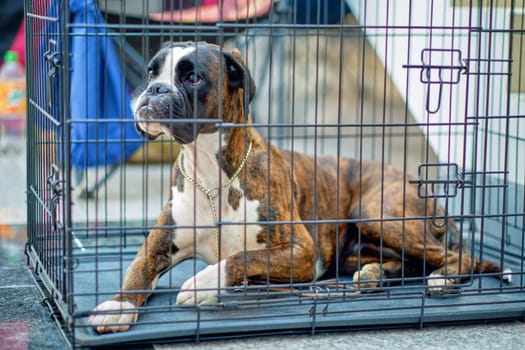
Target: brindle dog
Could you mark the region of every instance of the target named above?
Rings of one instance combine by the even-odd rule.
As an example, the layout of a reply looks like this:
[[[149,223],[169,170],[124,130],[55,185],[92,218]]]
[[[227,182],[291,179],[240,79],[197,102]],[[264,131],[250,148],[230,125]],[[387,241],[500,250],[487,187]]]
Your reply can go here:
[[[183,146],[175,165],[171,198],[126,273],[121,293],[97,307],[89,322],[100,332],[125,331],[138,316],[137,308],[144,304],[149,292],[124,293],[130,291],[147,291],[155,288],[159,277],[182,260],[193,257],[204,260],[210,265],[186,281],[177,297],[177,303],[184,304],[216,302],[219,289],[257,279],[279,283],[310,282],[338,269],[340,273],[352,275],[358,287],[374,288],[382,278],[429,275],[428,286],[432,291],[450,288],[470,273],[501,272],[498,266],[472,258],[462,247],[457,226],[432,199],[421,199],[403,172],[376,162],[328,156],[312,156],[282,150],[270,144],[252,127],[247,105],[256,91],[253,81],[238,50],[227,52],[217,46],[205,43],[169,43],[149,62],[149,85],[138,99],[135,115],[138,131],[151,140],[164,133]],[[442,218],[442,225],[433,225],[432,217]],[[233,225],[222,224],[220,233],[216,226],[217,219]]]

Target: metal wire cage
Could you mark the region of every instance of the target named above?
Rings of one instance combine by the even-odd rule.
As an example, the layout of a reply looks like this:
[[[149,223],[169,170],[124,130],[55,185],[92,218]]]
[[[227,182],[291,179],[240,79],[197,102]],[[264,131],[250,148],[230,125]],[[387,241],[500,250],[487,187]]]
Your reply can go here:
[[[186,1],[51,0],[26,2],[28,105],[27,253],[29,265],[51,311],[74,347],[146,341],[183,340],[296,331],[314,333],[326,330],[398,325],[419,326],[435,323],[523,317],[525,310],[524,262],[525,194],[525,115],[525,69],[521,59],[525,51],[525,5],[523,1],[398,1],[245,1],[230,9],[228,0],[195,8]],[[218,303],[211,305],[176,305],[176,298],[184,281],[206,266],[201,260],[186,260],[162,276],[129,332],[98,335],[87,321],[96,305],[118,293],[128,266],[167,202],[179,147],[167,137],[147,142],[135,132],[131,106],[147,82],[147,63],[165,41],[211,41],[227,49],[239,48],[258,88],[250,109],[254,127],[272,144],[315,157],[326,154],[380,162],[385,167],[390,164],[413,177],[408,186],[414,186],[423,200],[437,200],[458,224],[463,248],[482,261],[491,261],[512,270],[512,282],[503,282],[494,275],[473,272],[451,294],[429,296],[426,277],[381,278],[374,292],[358,292],[351,277],[337,273],[309,283],[251,283],[221,291]],[[438,225],[444,218],[435,215],[419,218]],[[308,217],[312,229],[328,222]],[[332,224],[360,220],[364,218],[336,218]],[[232,224],[217,218],[218,231]],[[376,221],[392,220],[377,214]],[[218,129],[225,127],[219,117]],[[248,220],[243,225],[257,224]]]

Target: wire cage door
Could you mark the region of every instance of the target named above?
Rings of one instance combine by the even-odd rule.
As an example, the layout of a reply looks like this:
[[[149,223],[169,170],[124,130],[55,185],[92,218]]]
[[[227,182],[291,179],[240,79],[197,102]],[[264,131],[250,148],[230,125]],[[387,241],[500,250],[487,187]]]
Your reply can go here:
[[[525,160],[520,154],[525,144],[523,106],[523,3],[519,1],[494,3],[457,1],[435,3],[405,0],[387,1],[268,1],[255,12],[226,12],[230,17],[208,18],[210,8],[197,9],[183,1],[26,1],[28,76],[28,101],[28,261],[36,280],[73,347],[171,340],[199,340],[209,337],[294,332],[314,334],[323,330],[400,325],[420,327],[443,322],[522,318],[525,308],[523,253]],[[324,187],[313,184],[304,195],[314,199],[309,217],[286,219],[271,216],[271,210],[250,216],[248,198],[237,203],[247,213],[240,222],[229,221],[228,213],[216,209],[238,197],[234,190],[203,195],[185,158],[178,155],[192,147],[182,147],[167,136],[148,142],[135,131],[134,108],[148,82],[148,63],[167,42],[206,41],[217,44],[226,53],[238,48],[257,88],[249,109],[252,128],[275,147],[300,176],[320,178],[328,173],[318,164],[302,174],[298,165],[306,158],[323,165],[330,164],[323,155],[336,156],[334,189],[348,182],[367,187],[366,165],[375,162],[380,207],[374,215],[319,217],[325,202],[338,204],[344,200],[338,194],[323,197]],[[500,266],[502,271],[482,273],[471,268],[453,290],[432,294],[427,257],[430,237],[423,239],[422,275],[379,276],[374,287],[359,286],[353,274],[345,274],[333,267],[344,263],[337,251],[331,269],[314,281],[255,279],[221,289],[216,304],[179,305],[176,300],[184,283],[209,266],[202,259],[187,259],[155,280],[156,289],[147,289],[148,302],[138,307],[138,320],[125,332],[99,334],[89,322],[95,307],[114,296],[141,294],[145,290],[121,290],[127,271],[139,249],[155,230],[208,230],[214,239],[213,249],[219,257],[230,232],[266,225],[269,237],[273,227],[305,225],[314,234],[331,225],[350,229],[335,229],[338,245],[348,245],[347,233],[357,241],[356,270],[365,265],[364,254],[378,248],[381,262],[395,254],[406,272],[410,261],[404,254],[412,244],[404,228],[417,219],[437,231],[449,231],[449,219],[456,222],[459,246],[465,254]],[[191,225],[156,224],[164,206],[173,206],[174,181],[183,181],[186,188],[194,188],[194,200],[186,209],[196,217]],[[384,215],[389,202],[387,172],[396,167],[407,181],[399,191],[408,204],[412,192],[429,214],[409,216],[406,203],[401,205],[399,217]],[[388,247],[381,230],[376,241],[367,241],[360,224],[377,221],[379,228],[399,222],[404,249],[397,253]],[[216,120],[217,150],[222,147],[230,128],[249,129],[227,121],[221,99]],[[242,166],[250,166],[251,143],[236,174],[229,179],[216,176],[224,184],[247,182]],[[353,179],[345,179],[345,164],[357,164]],[[210,122],[195,114],[193,124]],[[367,204],[367,198],[356,195],[356,202]],[[265,167],[270,169],[277,163],[269,158]],[[204,206],[206,215],[194,214]],[[218,164],[228,159],[217,154]],[[270,188],[269,178],[260,183]],[[220,68],[218,77],[228,74]],[[503,272],[513,275],[510,282]]]
[[[69,172],[65,171],[68,161],[66,151],[68,142],[67,113],[65,113],[63,95],[67,86],[67,47],[60,45],[66,38],[67,12],[59,11],[56,4],[47,8],[45,2],[35,2],[27,1],[25,5],[26,13],[25,20],[27,69],[27,138],[27,224],[28,242],[26,246],[26,254],[36,282],[44,295],[44,303],[57,321],[63,319],[74,312],[74,306],[69,297],[73,286],[71,279],[72,261],[72,241],[68,234],[68,229],[71,225],[69,211]],[[68,329],[67,324],[62,324],[63,329]]]

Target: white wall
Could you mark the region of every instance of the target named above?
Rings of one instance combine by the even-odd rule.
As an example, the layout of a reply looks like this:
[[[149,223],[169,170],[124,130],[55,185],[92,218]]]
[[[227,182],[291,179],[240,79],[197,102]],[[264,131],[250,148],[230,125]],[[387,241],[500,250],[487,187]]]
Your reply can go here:
[[[507,111],[507,75],[495,75],[509,71],[509,63],[502,62],[471,61],[468,69],[471,74],[461,75],[457,85],[443,85],[440,107],[437,113],[429,114],[425,108],[429,86],[420,82],[420,69],[407,69],[402,66],[421,64],[421,53],[424,48],[461,50],[461,58],[508,59],[510,34],[506,33],[484,33],[469,31],[467,27],[477,27],[498,29],[509,29],[511,12],[508,8],[497,7],[490,11],[486,8],[451,7],[452,1],[420,1],[398,0],[394,1],[376,0],[346,0],[349,6],[366,32],[366,36],[391,76],[392,80],[407,103],[410,111],[419,123],[425,124],[422,128],[429,140],[430,145],[438,155],[440,162],[454,162],[467,169],[473,168],[475,125],[464,127],[465,122],[478,122],[477,170],[497,171],[505,169],[504,147],[508,121],[508,169],[511,176],[510,181],[523,184],[525,176],[523,160],[516,162],[516,152],[521,149],[524,153],[525,124],[523,119],[492,119],[488,121],[482,118],[468,120],[464,116],[495,116],[524,114],[525,96],[511,93]],[[446,54],[434,53],[430,64],[447,65],[459,65],[458,54]],[[430,102],[433,107],[437,105],[439,84],[430,89]],[[443,70],[442,79],[454,79],[456,72]],[[481,163],[485,150],[487,159],[484,167]],[[454,126],[442,125],[438,123],[458,123]],[[478,75],[473,73],[488,73],[492,75]],[[488,130],[486,140],[484,130]],[[466,98],[468,84],[468,100]],[[389,28],[376,28],[381,26]]]

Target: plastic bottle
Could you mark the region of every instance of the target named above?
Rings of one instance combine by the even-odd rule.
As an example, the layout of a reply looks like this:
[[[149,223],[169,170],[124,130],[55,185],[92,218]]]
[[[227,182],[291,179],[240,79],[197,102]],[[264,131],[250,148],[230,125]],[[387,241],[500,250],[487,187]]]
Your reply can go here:
[[[25,69],[19,62],[18,58],[18,53],[13,51],[7,51],[4,57],[4,63],[0,69],[0,151],[5,151],[11,149],[19,151],[25,142],[24,135],[26,115],[26,88]]]

